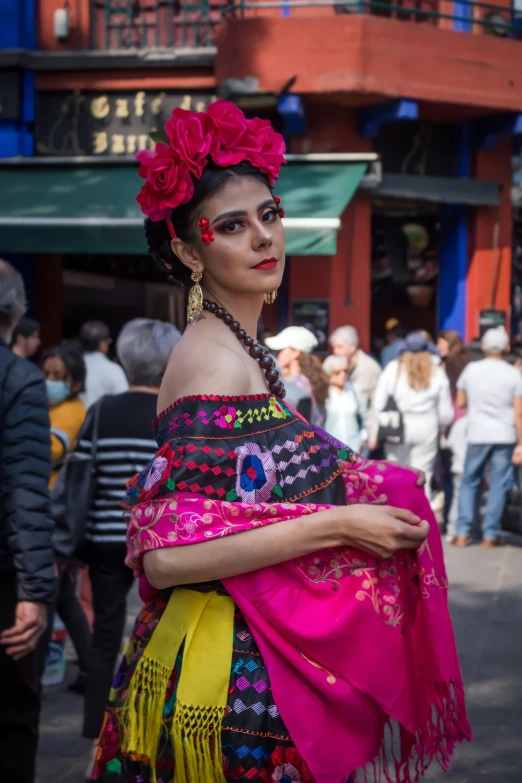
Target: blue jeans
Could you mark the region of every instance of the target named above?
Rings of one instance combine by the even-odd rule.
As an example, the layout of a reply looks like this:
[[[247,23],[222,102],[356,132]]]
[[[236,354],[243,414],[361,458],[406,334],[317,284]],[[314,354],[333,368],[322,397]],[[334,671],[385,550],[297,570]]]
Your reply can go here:
[[[467,450],[462,483],[460,491],[458,509],[457,536],[469,536],[473,524],[477,502],[477,494],[480,489],[486,466],[490,462],[489,489],[485,517],[483,523],[483,539],[495,540],[500,536],[501,526],[501,520],[508,494],[514,483],[514,469],[511,461],[515,444],[506,445],[482,444],[469,444]]]

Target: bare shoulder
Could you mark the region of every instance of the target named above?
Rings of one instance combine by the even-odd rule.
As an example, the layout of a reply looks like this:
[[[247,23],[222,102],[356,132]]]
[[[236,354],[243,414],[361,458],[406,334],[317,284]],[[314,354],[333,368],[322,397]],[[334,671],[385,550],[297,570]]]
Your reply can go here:
[[[161,388],[158,401],[158,410],[163,411],[179,398],[191,395],[207,395],[232,396],[250,393],[251,380],[246,363],[246,355],[244,358],[230,347],[204,338],[196,341],[189,335],[184,336],[173,351]]]

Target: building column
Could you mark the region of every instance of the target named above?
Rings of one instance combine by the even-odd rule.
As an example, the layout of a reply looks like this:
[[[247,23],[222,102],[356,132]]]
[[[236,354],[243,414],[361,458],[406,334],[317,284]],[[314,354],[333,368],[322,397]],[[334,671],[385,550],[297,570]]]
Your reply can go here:
[[[466,326],[466,337],[468,341],[479,335],[479,312],[491,307],[508,313],[508,331],[511,295],[512,221],[511,188],[512,170],[512,136],[500,139],[495,150],[478,149],[475,156],[473,176],[479,179],[487,179],[501,182],[500,196],[501,202],[499,206],[476,207],[470,230],[471,253],[467,279]],[[495,248],[495,235],[498,235],[498,247]]]
[[[341,228],[338,234],[337,251],[331,262],[329,274],[330,324],[331,330],[344,325],[352,325],[357,329],[363,350],[368,351],[370,347],[371,315],[371,198],[365,193],[358,191],[341,216]]]

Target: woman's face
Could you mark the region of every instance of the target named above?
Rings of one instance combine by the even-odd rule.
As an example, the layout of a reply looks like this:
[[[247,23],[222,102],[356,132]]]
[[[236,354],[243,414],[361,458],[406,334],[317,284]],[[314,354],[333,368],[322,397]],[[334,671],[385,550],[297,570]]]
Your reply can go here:
[[[268,187],[255,177],[244,176],[230,179],[214,194],[202,203],[197,219],[207,218],[215,240],[207,245],[199,238],[200,229],[196,227],[197,237],[193,247],[200,263],[198,267],[203,273],[203,286],[211,293],[221,290],[229,290],[239,293],[264,294],[277,289],[282,279],[285,258],[284,231],[277,206]]]
[[[339,369],[333,371],[330,375],[330,385],[339,388],[343,388],[348,380],[348,373],[347,369]]]
[[[437,341],[437,347],[439,351],[442,358],[446,358],[449,354],[449,345],[446,339],[440,336]]]
[[[52,381],[65,382],[68,386],[72,394],[78,393],[81,387],[81,383],[72,379],[72,377],[68,371],[65,364],[61,358],[55,356],[46,359],[43,364],[42,369],[44,376],[47,381]]]
[[[288,347],[281,350],[278,354],[277,359],[279,366],[283,369],[290,369],[293,364],[299,357],[301,352],[299,350]]]

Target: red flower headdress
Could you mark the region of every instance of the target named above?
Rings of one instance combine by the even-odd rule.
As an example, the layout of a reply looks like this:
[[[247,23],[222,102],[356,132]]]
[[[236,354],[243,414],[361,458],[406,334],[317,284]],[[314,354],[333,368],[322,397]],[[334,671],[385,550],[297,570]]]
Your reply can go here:
[[[279,175],[281,166],[284,161],[285,144],[282,136],[274,131],[269,121],[256,118],[248,120],[240,109],[230,102],[219,100],[209,106],[206,113],[175,109],[165,124],[165,133],[153,136],[157,143],[155,152],[141,151],[136,156],[140,164],[139,174],[145,181],[137,198],[141,211],[153,221],[167,219],[175,207],[189,202],[194,192],[194,178],[199,179],[210,158],[218,166],[226,167],[247,161],[267,176],[272,187]]]

